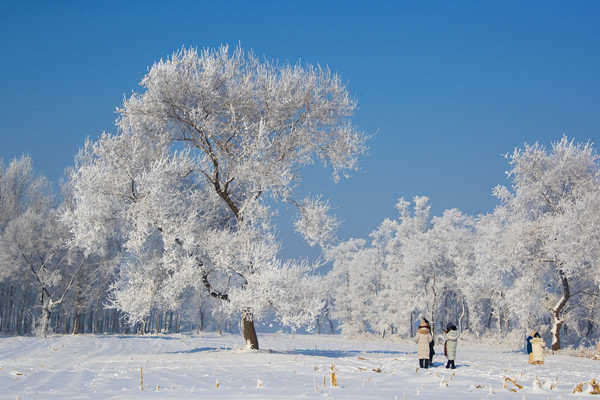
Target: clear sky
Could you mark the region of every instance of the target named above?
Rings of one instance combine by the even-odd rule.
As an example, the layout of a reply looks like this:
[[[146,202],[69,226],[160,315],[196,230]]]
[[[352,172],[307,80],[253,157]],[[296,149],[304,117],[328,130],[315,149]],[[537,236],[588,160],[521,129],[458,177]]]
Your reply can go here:
[[[124,97],[141,88],[137,85],[152,64],[183,47],[213,48],[225,43],[252,51],[268,59],[326,65],[341,76],[360,105],[353,122],[368,134],[377,133],[370,141],[369,156],[361,161],[362,171],[335,186],[323,169],[308,169],[303,191],[325,194],[343,221],[339,238],[365,237],[385,218],[398,217],[394,205],[399,197],[429,196],[434,216],[454,207],[473,215],[492,211],[497,202],[490,193],[494,186],[508,183],[504,173],[509,167],[502,155],[527,142],[550,145],[564,134],[578,141],[591,141],[600,146],[600,1],[310,1],[110,1],[4,1],[0,4],[0,157],[6,162],[24,153],[30,154],[38,171],[57,183],[88,135],[94,139],[103,131],[114,132],[115,108],[121,105]],[[306,251],[289,235],[285,239],[294,256]]]

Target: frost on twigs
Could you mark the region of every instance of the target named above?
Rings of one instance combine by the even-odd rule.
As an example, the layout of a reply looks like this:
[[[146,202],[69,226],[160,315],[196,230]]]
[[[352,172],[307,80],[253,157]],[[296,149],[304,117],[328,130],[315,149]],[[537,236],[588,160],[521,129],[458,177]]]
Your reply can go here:
[[[300,217],[295,223],[296,229],[311,247],[317,244],[324,248],[335,239],[335,233],[340,223],[338,219],[333,216],[329,215],[330,211],[330,207],[328,202],[321,201],[320,196],[314,199],[306,198],[298,205],[300,210]]]
[[[323,305],[318,289],[322,283],[320,277],[312,275],[313,266],[305,261],[282,261],[276,257],[277,249],[262,243],[247,250],[247,254],[251,256],[249,259],[255,268],[254,273],[247,275],[247,281],[243,288],[232,288],[230,292],[231,301],[227,304],[227,308],[233,310],[246,305],[251,305],[254,318],[261,318],[271,311],[275,312],[274,319],[283,326],[289,326],[293,331],[302,326],[311,328],[323,309]]]

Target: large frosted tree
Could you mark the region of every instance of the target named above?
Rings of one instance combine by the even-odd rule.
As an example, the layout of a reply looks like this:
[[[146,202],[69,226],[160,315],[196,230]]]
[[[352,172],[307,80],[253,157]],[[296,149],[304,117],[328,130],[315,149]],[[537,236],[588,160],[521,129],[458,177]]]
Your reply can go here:
[[[598,294],[598,269],[600,226],[599,215],[600,175],[599,158],[591,144],[577,144],[565,137],[553,144],[550,152],[541,144],[527,145],[521,149],[516,149],[510,157],[512,188],[498,187],[495,192],[503,201],[502,211],[504,215],[504,236],[512,245],[513,250],[507,262],[516,267],[514,287],[522,289],[513,295],[515,305],[529,304],[516,295],[525,297],[537,291],[537,307],[545,307],[552,317],[552,349],[557,350],[561,348],[560,334],[562,325],[569,320],[569,315],[579,314]],[[573,329],[579,330],[577,321],[571,320]],[[530,313],[536,312],[532,306]]]
[[[144,91],[127,99],[119,110],[118,135],[105,134],[96,142],[88,142],[79,155],[71,176],[76,206],[64,215],[71,227],[75,243],[90,252],[101,252],[108,240],[122,241],[124,252],[118,279],[113,288],[113,305],[126,311],[133,320],[140,320],[154,307],[177,308],[182,294],[189,286],[205,289],[230,309],[241,313],[244,339],[250,348],[259,348],[253,321],[268,309],[274,310],[283,323],[294,326],[308,321],[320,313],[318,297],[310,295],[310,266],[305,263],[283,262],[278,258],[279,245],[272,217],[277,202],[288,202],[299,208],[297,230],[311,244],[324,244],[332,238],[337,221],[328,215],[328,206],[315,197],[302,200],[294,198],[302,167],[318,163],[331,169],[334,181],[357,167],[357,158],[365,151],[366,137],[353,126],[350,118],[357,105],[338,76],[321,67],[273,64],[237,49],[231,53],[225,46],[215,50],[183,50],[153,65],[141,83]]]

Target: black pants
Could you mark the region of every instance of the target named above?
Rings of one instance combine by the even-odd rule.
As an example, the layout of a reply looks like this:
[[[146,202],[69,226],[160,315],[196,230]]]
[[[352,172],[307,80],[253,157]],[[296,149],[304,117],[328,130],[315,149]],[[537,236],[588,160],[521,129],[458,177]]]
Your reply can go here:
[[[448,360],[446,367],[447,368],[455,369],[455,361],[453,360]]]
[[[428,369],[429,361],[428,359],[419,359],[419,367],[421,368]]]

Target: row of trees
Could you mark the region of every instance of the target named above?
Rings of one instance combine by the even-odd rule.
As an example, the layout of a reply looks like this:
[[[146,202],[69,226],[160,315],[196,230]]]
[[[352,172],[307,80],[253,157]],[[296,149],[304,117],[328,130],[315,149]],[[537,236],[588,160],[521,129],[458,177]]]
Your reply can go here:
[[[105,324],[106,318],[116,313],[108,313],[102,306],[109,288],[113,267],[96,257],[86,257],[82,251],[67,244],[70,234],[66,226],[58,219],[63,207],[68,207],[68,202],[58,206],[58,196],[45,178],[36,174],[29,155],[14,160],[8,165],[0,164],[0,299],[0,328],[3,333],[20,334],[35,332],[45,335],[50,330],[78,333],[80,329],[95,331]]]
[[[344,333],[353,334],[366,331],[412,333],[414,321],[424,315],[440,327],[451,321],[477,334],[493,331],[502,333],[533,328],[550,331],[553,350],[561,348],[561,333],[568,333],[572,342],[597,339],[599,335],[600,317],[597,312],[600,298],[600,173],[597,154],[591,144],[576,144],[564,137],[549,150],[538,144],[518,148],[509,158],[511,187],[497,186],[494,191],[501,203],[492,213],[475,217],[466,215],[457,210],[448,210],[440,217],[430,217],[427,197],[415,197],[412,205],[402,198],[398,203],[399,220],[384,220],[367,240],[349,240],[329,250],[328,254],[334,265],[331,274],[335,312]]]
[[[72,244],[72,235],[62,216],[74,207],[74,199],[70,181],[63,184],[61,194],[55,193],[51,184],[42,176],[34,172],[32,160],[28,155],[12,160],[7,166],[0,162],[0,333],[17,335],[34,333],[45,337],[49,332],[62,333],[102,333],[175,332],[190,330],[233,330],[237,326],[228,313],[219,309],[210,296],[203,291],[186,293],[180,300],[180,306],[176,309],[169,309],[153,306],[142,316],[135,319],[123,310],[113,304],[123,250],[116,244],[107,247],[104,255],[85,254],[84,250]],[[139,298],[140,302],[151,301],[146,298]]]
[[[213,51],[183,50],[154,65],[142,82],[144,92],[130,97],[119,110],[118,134],[104,134],[96,141],[88,140],[77,156],[58,197],[44,179],[35,176],[28,156],[0,168],[0,330],[12,334],[59,332],[173,332],[182,329],[226,329],[236,325],[231,317],[237,314],[247,347],[259,348],[254,321],[266,318],[293,329],[337,319],[346,335],[369,331],[410,334],[414,321],[424,314],[438,325],[450,319],[478,334],[491,330],[503,332],[551,322],[555,348],[560,347],[560,333],[567,327],[577,338],[598,334],[598,318],[593,312],[598,300],[598,233],[599,201],[598,158],[591,145],[579,145],[562,138],[549,153],[540,145],[526,146],[510,156],[512,187],[494,190],[501,203],[492,214],[473,217],[452,209],[432,219],[426,197],[398,201],[399,220],[385,220],[367,240],[355,239],[335,244],[336,219],[329,215],[329,205],[318,196],[297,199],[302,167],[318,163],[330,168],[334,182],[356,168],[358,159],[365,152],[367,136],[353,126],[350,118],[356,106],[339,77],[320,67],[280,65],[259,61],[254,55],[222,47]],[[317,265],[303,260],[281,260],[274,215],[282,205],[297,210],[296,230],[312,246],[321,246],[332,270],[325,277],[317,274]]]

